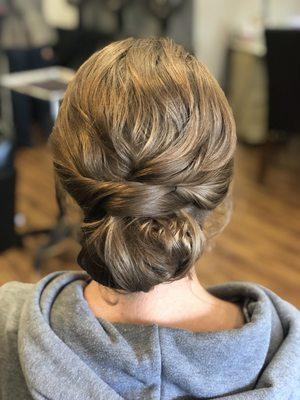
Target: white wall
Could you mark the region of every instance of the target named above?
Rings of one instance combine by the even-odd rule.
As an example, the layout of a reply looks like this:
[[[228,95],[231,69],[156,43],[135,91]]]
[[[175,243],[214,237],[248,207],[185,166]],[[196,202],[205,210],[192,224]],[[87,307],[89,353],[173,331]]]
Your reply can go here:
[[[223,71],[225,53],[231,31],[242,26],[248,22],[261,19],[263,14],[263,4],[267,12],[267,20],[273,23],[280,23],[292,14],[300,14],[300,0],[201,0],[194,0],[194,45],[196,54],[208,67],[218,80],[221,80]]]

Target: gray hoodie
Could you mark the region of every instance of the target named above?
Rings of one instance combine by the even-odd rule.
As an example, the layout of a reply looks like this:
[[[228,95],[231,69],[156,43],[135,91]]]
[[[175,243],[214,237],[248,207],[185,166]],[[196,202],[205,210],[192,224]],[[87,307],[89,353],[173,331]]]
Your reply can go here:
[[[21,400],[34,399],[65,400],[170,399],[277,400],[300,400],[300,316],[296,309],[265,288],[249,283],[231,283],[208,289],[212,293],[220,298],[244,302],[248,321],[242,328],[226,331],[202,333],[194,333],[179,329],[108,322],[93,315],[83,296],[83,289],[89,280],[84,273],[65,273],[60,272],[49,275],[36,284],[8,283],[0,288],[0,400]]]

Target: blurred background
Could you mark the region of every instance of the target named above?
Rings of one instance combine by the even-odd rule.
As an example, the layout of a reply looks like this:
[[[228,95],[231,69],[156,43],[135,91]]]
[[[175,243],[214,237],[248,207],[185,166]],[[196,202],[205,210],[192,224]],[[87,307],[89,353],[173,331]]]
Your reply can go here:
[[[235,115],[239,142],[236,158],[236,175],[234,187],[234,206],[232,222],[200,261],[198,268],[200,280],[207,285],[233,280],[254,281],[268,287],[295,305],[300,307],[300,178],[300,4],[298,0],[25,0],[0,0],[0,285],[11,280],[34,282],[50,272],[65,269],[77,269],[76,260],[79,246],[76,242],[77,218],[71,213],[66,214],[56,196],[50,156],[46,143],[67,84],[80,64],[92,53],[112,41],[125,37],[168,36],[180,43],[207,65],[225,91]]]

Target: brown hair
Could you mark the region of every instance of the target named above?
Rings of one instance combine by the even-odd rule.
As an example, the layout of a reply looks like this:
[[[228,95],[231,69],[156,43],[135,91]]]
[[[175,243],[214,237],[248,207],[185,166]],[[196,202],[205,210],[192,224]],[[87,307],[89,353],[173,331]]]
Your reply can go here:
[[[233,117],[223,92],[204,66],[180,46],[168,39],[129,39],[113,43],[91,56],[80,68],[67,90],[50,140],[53,152],[55,169],[59,180],[64,188],[76,201],[82,209],[84,216],[82,227],[82,249],[78,258],[79,263],[95,280],[104,285],[127,292],[148,291],[157,284],[178,279],[186,275],[202,253],[205,245],[204,225],[207,217],[226,197],[233,173],[233,156],[236,140]]]

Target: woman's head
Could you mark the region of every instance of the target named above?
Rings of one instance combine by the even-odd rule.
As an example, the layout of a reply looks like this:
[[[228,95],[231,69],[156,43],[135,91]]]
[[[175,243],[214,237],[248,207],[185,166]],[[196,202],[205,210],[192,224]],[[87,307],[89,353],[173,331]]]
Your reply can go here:
[[[204,66],[180,46],[168,39],[129,39],[111,44],[93,55],[84,63],[69,86],[50,140],[53,152],[55,169],[62,187],[75,199],[85,215],[82,227],[82,249],[78,259],[80,264],[95,280],[104,285],[129,292],[148,291],[157,284],[178,279],[186,275],[202,253],[205,245],[204,227],[208,215],[225,199],[233,174],[233,156],[235,148],[235,127],[231,112],[223,92]]]

